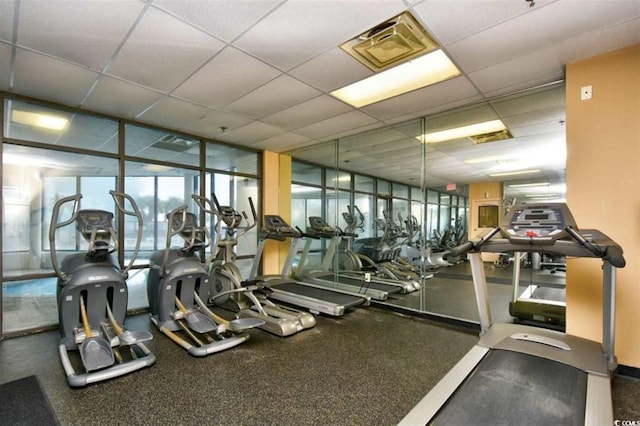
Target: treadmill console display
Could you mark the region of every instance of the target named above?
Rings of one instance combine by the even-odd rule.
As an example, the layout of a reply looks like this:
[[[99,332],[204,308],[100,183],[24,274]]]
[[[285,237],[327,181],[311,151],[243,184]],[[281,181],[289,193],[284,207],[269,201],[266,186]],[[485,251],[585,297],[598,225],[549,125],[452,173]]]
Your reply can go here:
[[[566,205],[562,203],[550,203],[546,204],[533,204],[514,206],[511,213],[506,217],[502,227],[502,230],[509,239],[520,239],[525,238],[535,240],[555,240],[567,237],[565,229],[569,226],[577,230],[577,227],[573,218]]]
[[[264,215],[264,229],[271,234],[275,234],[283,236],[299,236],[299,232],[287,224],[280,216],[276,215]]]

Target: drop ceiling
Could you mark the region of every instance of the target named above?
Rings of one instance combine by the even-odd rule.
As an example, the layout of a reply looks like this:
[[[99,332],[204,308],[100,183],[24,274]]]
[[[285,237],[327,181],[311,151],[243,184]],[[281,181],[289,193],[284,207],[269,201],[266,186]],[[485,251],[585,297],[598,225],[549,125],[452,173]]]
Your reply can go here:
[[[334,140],[341,139],[341,168],[414,184],[419,176],[419,129],[412,120],[426,115],[428,129],[481,116],[501,117],[515,138],[476,146],[466,139],[427,146],[427,185],[435,187],[451,182],[462,184],[505,179],[488,176],[501,164],[467,164],[465,160],[485,156],[529,155],[530,163],[557,158],[540,166],[539,177],[560,180],[564,174],[564,88],[550,84],[564,79],[565,64],[640,42],[640,0],[449,0],[207,0],[119,0],[85,1],[1,0],[0,5],[0,90],[126,118],[241,146],[291,154],[295,158],[328,165],[335,163]],[[371,70],[345,53],[339,45],[403,11],[410,11],[459,68],[462,75],[438,84],[357,109],[332,97],[329,92],[373,74]],[[548,87],[519,97],[505,95],[541,86]]]

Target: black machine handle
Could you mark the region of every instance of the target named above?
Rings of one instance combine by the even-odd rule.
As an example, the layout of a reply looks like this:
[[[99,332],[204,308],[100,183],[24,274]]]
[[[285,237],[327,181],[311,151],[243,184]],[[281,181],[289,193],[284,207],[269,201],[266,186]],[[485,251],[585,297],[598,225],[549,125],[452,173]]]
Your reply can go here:
[[[565,228],[566,232],[582,246],[593,253],[596,256],[607,260],[613,267],[622,268],[626,266],[626,261],[624,258],[622,249],[618,246],[608,246],[603,249],[591,243],[585,239],[574,229],[570,226]]]
[[[304,231],[298,226],[295,227],[298,232],[299,232],[301,237],[305,238],[320,239],[320,236],[309,234]]]
[[[496,227],[492,229],[487,233],[478,242],[468,241],[460,245],[455,247],[450,250],[450,256],[455,257],[459,256],[472,250],[479,250],[481,247],[483,245],[492,238],[500,231],[500,227]]]
[[[250,205],[251,211],[254,221],[255,222],[257,222],[258,218],[255,206],[251,197],[248,197],[248,200]],[[245,214],[245,218],[246,220],[246,216]],[[244,215],[244,212],[243,213]]]

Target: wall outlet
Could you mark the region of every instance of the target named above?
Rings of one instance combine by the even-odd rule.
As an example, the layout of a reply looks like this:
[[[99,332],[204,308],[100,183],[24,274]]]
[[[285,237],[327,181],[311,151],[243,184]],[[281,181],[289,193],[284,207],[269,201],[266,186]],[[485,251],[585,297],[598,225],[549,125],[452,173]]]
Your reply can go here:
[[[589,86],[585,86],[581,87],[581,99],[582,101],[591,99],[592,97],[592,87],[590,84]]]

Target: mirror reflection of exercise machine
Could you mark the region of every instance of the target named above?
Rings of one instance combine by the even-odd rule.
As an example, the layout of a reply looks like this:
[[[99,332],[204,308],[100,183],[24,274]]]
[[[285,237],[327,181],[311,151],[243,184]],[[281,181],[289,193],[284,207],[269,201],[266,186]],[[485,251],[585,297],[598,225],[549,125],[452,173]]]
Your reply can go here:
[[[480,316],[481,339],[427,395],[401,421],[400,425],[432,424],[518,424],[524,422],[539,424],[577,424],[600,425],[614,424],[610,380],[617,367],[614,351],[615,313],[615,284],[616,268],[625,267],[622,248],[599,230],[579,230],[566,204],[550,203],[514,207],[501,226],[489,231],[481,239],[467,242],[453,249],[454,255],[468,252]],[[601,343],[551,330],[515,324],[492,324],[484,267],[481,257],[482,253],[544,252],[562,256],[600,258],[603,263],[603,338]]]
[[[123,269],[114,259],[112,253],[118,251],[118,235],[113,226],[114,213],[104,210],[80,209],[81,193],[60,199],[54,205],[49,233],[52,266],[58,278],[57,287],[57,298],[61,339],[58,352],[70,386],[79,387],[120,376],[153,365],[156,356],[143,343],[152,339],[152,333],[143,330],[131,331],[124,328],[128,296],[126,280],[130,269],[138,254],[142,233],[142,217],[134,200],[126,194],[109,191],[118,209],[123,214],[136,217],[138,224],[136,244],[127,266]],[[67,255],[59,265],[56,243],[56,231],[75,222],[78,233],[88,242],[87,252]],[[72,202],[73,206],[70,218],[59,223],[60,211],[64,205]],[[69,353],[75,351],[79,353],[84,372],[77,372]],[[125,199],[131,205],[132,210],[125,209]]]
[[[265,282],[264,292],[267,298],[290,305],[306,309],[315,314],[324,314],[337,317],[345,314],[349,309],[360,306],[369,306],[371,297],[356,293],[327,288],[296,279],[290,276],[301,238],[312,238],[298,229],[294,229],[278,215],[265,215],[263,226],[258,235],[258,246],[250,274],[249,279],[257,279]],[[257,276],[258,267],[262,258],[266,240],[283,241],[291,239],[289,250],[280,275]]]
[[[198,225],[196,215],[188,210],[187,205],[182,205],[167,214],[168,221],[165,249],[154,252],[150,257],[150,268],[147,281],[147,291],[151,314],[151,321],[160,331],[193,356],[202,357],[234,347],[248,340],[249,336],[246,330],[262,325],[263,321],[251,318],[234,319],[229,321],[219,316],[208,308],[207,302],[210,298],[209,277],[209,266],[216,254],[215,250],[204,262],[200,258],[200,252],[211,246],[211,235],[206,227]],[[171,247],[173,236],[180,236],[184,242],[183,247]],[[234,291],[248,291],[248,289],[239,289]]]

